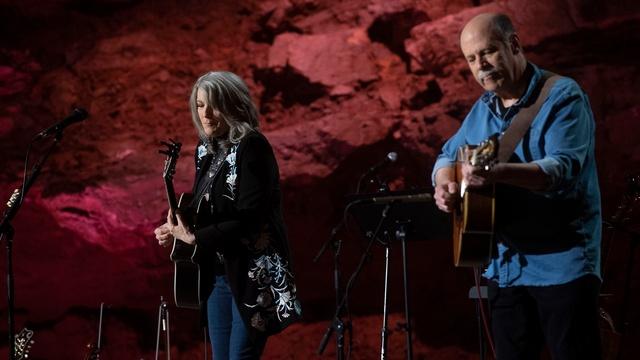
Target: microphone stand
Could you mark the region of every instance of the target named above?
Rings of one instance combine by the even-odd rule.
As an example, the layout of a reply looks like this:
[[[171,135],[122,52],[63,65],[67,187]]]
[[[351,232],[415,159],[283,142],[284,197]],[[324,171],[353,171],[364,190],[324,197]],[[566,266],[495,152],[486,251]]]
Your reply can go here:
[[[389,191],[388,185],[385,181],[380,178],[380,176],[370,169],[370,170],[364,173],[360,178],[357,185],[356,194],[360,194],[363,189],[362,186],[364,180],[369,180],[365,183],[370,184],[377,184],[378,187],[377,192],[384,192]]]
[[[341,329],[337,329],[336,324],[341,325],[340,316],[347,303],[349,292],[353,286],[364,265],[364,264],[370,255],[371,248],[383,225],[388,216],[392,203],[388,203],[383,210],[380,219],[374,232],[371,234],[370,239],[365,250],[360,259],[359,263],[349,279],[341,298],[337,305],[333,318],[332,324],[327,329],[322,339],[319,347],[316,353],[320,356],[322,354],[334,329],[342,331],[345,328],[343,324]],[[340,352],[336,348],[338,356],[341,356]],[[337,341],[342,341],[345,339],[339,339],[338,337]]]
[[[340,292],[340,283],[339,258],[342,242],[342,240],[336,239],[336,235],[340,228],[345,225],[345,216],[342,218],[341,222],[332,229],[331,236],[321,247],[317,255],[314,257],[313,262],[316,263],[326,250],[330,243],[334,252],[334,282],[336,306],[336,310],[331,323],[327,329],[316,352],[318,355],[322,355],[330,338],[334,331],[336,332],[336,355],[338,360],[344,359],[344,341],[345,325],[341,318],[342,310],[345,306],[348,298],[348,294],[370,253],[370,249],[379,232],[384,221],[387,217],[391,207],[391,203],[385,205],[380,221],[369,242],[356,269],[350,278],[345,289],[344,296]],[[377,183],[379,192],[389,192],[388,184],[380,179],[376,172],[384,163],[373,166],[361,175],[358,181],[356,189],[356,194],[360,194],[362,189],[363,182],[368,179],[370,184]],[[348,204],[345,208],[345,214],[347,213],[350,207],[358,202],[358,199]],[[346,323],[346,330],[351,332],[351,323]],[[395,153],[394,158],[384,161],[395,161]]]
[[[332,229],[331,235],[327,242],[324,243],[319,252],[313,260],[314,263],[316,263],[330,244],[334,253],[334,267],[333,271],[336,309],[340,306],[341,295],[340,288],[340,264],[339,260],[342,243],[342,239],[336,238],[337,233],[344,224],[344,220],[343,220]],[[344,341],[345,325],[340,316],[339,313],[333,320],[331,325],[328,328],[317,351],[319,356],[323,353],[329,338],[334,330],[336,333],[336,351],[337,359],[340,360],[344,359]],[[347,331],[350,327],[350,324],[347,324]]]
[[[168,306],[166,302],[161,295],[160,307],[159,305],[158,315],[157,334],[156,341],[155,360],[159,360],[159,354],[160,336],[161,332],[165,332],[166,337],[165,342],[165,351],[167,360],[170,360],[170,340],[169,317]]]
[[[0,225],[0,242],[5,238],[7,251],[7,282],[8,326],[9,348],[9,360],[15,360],[15,345],[14,341],[15,329],[14,314],[15,314],[14,291],[14,281],[12,248],[14,235],[14,229],[10,221],[16,216],[29,190],[39,175],[44,164],[61,140],[62,136],[62,128],[56,134],[54,141],[46,150],[44,154],[33,167],[31,172],[23,181],[22,191],[16,189],[12,198],[7,204],[8,206],[3,215]],[[29,144],[29,150],[33,142],[33,141]]]
[[[97,339],[95,344],[88,344],[87,347],[89,350],[84,360],[99,360],[102,347],[101,345],[102,343],[101,336],[102,338],[103,318],[104,306],[104,302],[101,302],[100,306],[99,315],[98,328]]]

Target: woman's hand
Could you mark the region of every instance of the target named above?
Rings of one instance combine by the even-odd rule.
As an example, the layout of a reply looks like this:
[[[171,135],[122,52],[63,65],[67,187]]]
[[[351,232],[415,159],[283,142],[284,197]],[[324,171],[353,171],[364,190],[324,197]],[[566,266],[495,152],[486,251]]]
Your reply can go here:
[[[177,224],[174,224],[172,218],[172,213],[170,210],[167,216],[167,223],[169,231],[175,239],[178,239],[186,243],[191,245],[195,244],[195,234],[191,230],[184,222],[180,213],[176,214]]]
[[[171,246],[174,240],[174,236],[171,233],[170,228],[168,223],[165,223],[159,227],[154,230],[154,233],[159,245],[165,247]]]

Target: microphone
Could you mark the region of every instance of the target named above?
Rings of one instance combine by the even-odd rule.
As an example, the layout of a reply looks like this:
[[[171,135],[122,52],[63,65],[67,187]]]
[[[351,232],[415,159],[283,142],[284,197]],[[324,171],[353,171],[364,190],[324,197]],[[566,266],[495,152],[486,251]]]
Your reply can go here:
[[[387,164],[392,163],[396,161],[398,156],[396,152],[389,152],[384,159],[371,167],[366,173],[370,175],[375,173],[380,169],[387,165]]]
[[[75,108],[68,116],[61,121],[57,123],[42,131],[36,135],[35,139],[41,139],[50,136],[51,134],[58,133],[62,132],[66,127],[74,123],[82,121],[86,119],[89,115],[85,109],[81,108]]]
[[[398,203],[421,202],[431,202],[433,199],[431,193],[425,193],[415,193],[414,194],[378,196],[355,200],[352,204],[361,204],[372,203],[379,204]]]
[[[386,155],[385,159],[370,167],[367,171],[363,173],[359,179],[357,186],[356,193],[360,193],[361,188],[364,180],[370,178],[375,174],[382,168],[388,164],[396,161],[398,156],[396,152],[390,152]]]

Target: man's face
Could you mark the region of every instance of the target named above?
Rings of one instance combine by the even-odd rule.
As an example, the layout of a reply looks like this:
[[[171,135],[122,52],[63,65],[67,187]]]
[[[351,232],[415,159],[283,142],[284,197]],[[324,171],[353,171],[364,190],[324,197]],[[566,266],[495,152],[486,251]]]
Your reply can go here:
[[[513,47],[508,41],[502,38],[486,26],[471,26],[470,28],[466,28],[461,35],[461,49],[469,67],[474,77],[483,88],[488,91],[500,92],[501,89],[509,88],[513,84],[516,70],[516,64],[514,56]]]

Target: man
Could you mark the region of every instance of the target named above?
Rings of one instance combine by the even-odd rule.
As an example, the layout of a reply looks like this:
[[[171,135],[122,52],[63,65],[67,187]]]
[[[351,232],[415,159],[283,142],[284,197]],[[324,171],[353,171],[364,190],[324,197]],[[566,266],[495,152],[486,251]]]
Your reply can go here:
[[[538,359],[545,340],[553,359],[601,359],[597,301],[600,283],[600,252],[601,220],[600,197],[594,155],[594,139],[595,125],[588,98],[572,79],[561,77],[552,86],[546,99],[508,162],[499,163],[488,170],[466,164],[462,168],[462,176],[470,188],[496,184],[496,218],[495,231],[496,251],[484,274],[489,281],[489,301],[492,319],[492,329],[498,360],[515,359]],[[476,102],[457,132],[444,146],[435,164],[432,176],[437,206],[445,212],[451,212],[459,198],[459,185],[455,180],[454,164],[457,149],[464,144],[477,144],[496,133],[503,133],[521,109],[535,101],[544,77],[543,71],[526,60],[520,41],[509,18],[502,14],[480,14],[466,24],[460,36],[461,50],[475,79],[486,91]]]

